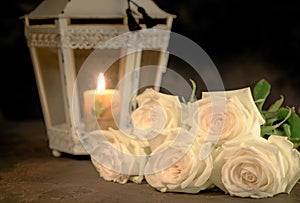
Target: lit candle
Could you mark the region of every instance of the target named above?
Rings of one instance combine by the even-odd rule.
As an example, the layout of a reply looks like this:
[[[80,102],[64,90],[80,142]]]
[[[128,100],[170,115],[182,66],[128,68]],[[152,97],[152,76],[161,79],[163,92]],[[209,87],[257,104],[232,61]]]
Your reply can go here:
[[[97,88],[95,89],[84,91],[84,114],[86,122],[90,122],[88,121],[96,117],[100,126],[100,129],[105,130],[109,128],[109,127],[116,128],[116,125],[114,121],[112,110],[112,103],[113,99],[117,99],[116,96],[116,92],[118,92],[114,89],[105,89],[105,81],[103,73],[99,73],[98,79]]]

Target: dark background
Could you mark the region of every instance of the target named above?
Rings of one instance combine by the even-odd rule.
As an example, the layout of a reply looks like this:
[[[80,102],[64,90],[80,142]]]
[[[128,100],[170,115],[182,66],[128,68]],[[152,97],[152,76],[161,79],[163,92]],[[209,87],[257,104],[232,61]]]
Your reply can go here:
[[[272,90],[269,102],[279,97],[283,93],[286,99],[285,105],[300,107],[299,57],[300,51],[300,38],[299,7],[297,1],[265,1],[253,0],[249,1],[231,0],[154,0],[162,9],[178,16],[174,21],[172,30],[189,38],[194,41],[207,52],[216,65],[222,77],[226,89],[231,89],[254,85],[258,81],[263,78],[267,79],[272,85]],[[1,23],[0,41],[2,65],[1,70],[1,87],[0,116],[4,119],[15,120],[42,119],[42,114],[31,61],[24,35],[24,23],[18,18],[29,12],[39,4],[42,0],[11,0],[5,2],[2,10],[0,23]],[[170,64],[181,63],[170,57]]]

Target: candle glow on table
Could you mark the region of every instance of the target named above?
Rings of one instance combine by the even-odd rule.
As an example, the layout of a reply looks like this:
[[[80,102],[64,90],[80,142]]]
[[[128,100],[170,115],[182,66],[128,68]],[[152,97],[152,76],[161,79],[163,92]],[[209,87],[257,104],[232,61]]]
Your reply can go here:
[[[84,117],[87,122],[90,120],[97,118],[98,122],[99,125],[102,130],[105,130],[109,128],[109,127],[116,128],[116,125],[114,121],[112,110],[112,102],[115,95],[117,91],[114,89],[105,89],[105,83],[104,74],[100,73],[98,77],[97,88],[95,89],[84,91]]]

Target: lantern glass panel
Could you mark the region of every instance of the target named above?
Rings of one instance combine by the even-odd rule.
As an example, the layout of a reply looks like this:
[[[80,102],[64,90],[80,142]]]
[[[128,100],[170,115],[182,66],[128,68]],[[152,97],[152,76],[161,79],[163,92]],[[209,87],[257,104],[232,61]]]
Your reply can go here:
[[[66,119],[64,106],[64,102],[62,89],[61,71],[59,67],[59,61],[57,52],[57,48],[36,48],[40,69],[41,77],[43,84],[44,92],[47,104],[47,107],[51,126],[61,125],[66,123]]]
[[[139,88],[138,93],[142,93],[146,88],[154,88],[153,84],[155,84],[156,75],[158,70],[158,68],[157,64],[159,64],[159,59],[161,55],[161,52],[157,50],[144,50],[142,51],[141,64],[140,74],[139,83]]]

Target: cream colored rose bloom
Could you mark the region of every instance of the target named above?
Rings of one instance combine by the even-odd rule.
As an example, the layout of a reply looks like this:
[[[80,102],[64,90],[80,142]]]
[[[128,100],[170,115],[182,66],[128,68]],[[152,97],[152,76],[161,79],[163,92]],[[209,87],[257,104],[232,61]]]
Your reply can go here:
[[[136,97],[137,102],[139,107],[132,113],[131,118],[134,127],[137,135],[145,136],[146,139],[153,137],[159,133],[166,128],[170,128],[179,127],[181,123],[181,107],[180,102],[177,96],[174,96],[166,94],[160,93],[150,88],[148,88],[142,93]]]
[[[198,110],[194,111],[193,119],[194,123],[191,123],[192,129],[198,128],[196,129],[198,136],[198,140],[202,143],[206,141],[215,141],[219,140],[219,145],[225,142],[250,133],[260,136],[260,127],[264,122],[264,121],[254,102],[249,88],[237,90],[220,92],[203,93],[203,98],[195,102],[198,106]],[[194,124],[198,122],[198,126]]]
[[[129,137],[123,132],[116,130],[111,129],[107,131],[96,131],[92,132],[89,136],[94,140],[94,148],[91,154],[91,160],[96,169],[99,173],[100,177],[107,181],[111,181],[116,182],[123,184],[130,180],[137,183],[141,183],[143,179],[143,172],[147,157],[141,142]],[[135,157],[140,157],[139,159]]]
[[[289,193],[299,179],[300,177],[300,154],[296,149],[292,149],[292,143],[285,138],[287,137],[275,136],[270,136],[268,140],[261,137],[250,136],[246,136],[226,143],[214,152],[215,156],[214,161],[214,168],[210,180],[219,188],[233,196],[259,198],[271,197],[280,193]]]
[[[162,192],[166,192],[168,191],[173,192],[196,193],[207,188],[212,185],[209,179],[212,169],[212,157],[210,156],[203,160],[199,160],[199,153],[201,146],[196,142],[194,142],[194,137],[188,131],[178,128],[174,129],[168,129],[164,133],[169,135],[166,140],[153,151],[145,169],[145,179],[151,186]]]
[[[261,125],[265,123],[265,121],[258,109],[253,98],[250,87],[245,87],[247,88],[243,88],[234,90],[225,91],[207,92],[203,92],[202,94],[202,98],[204,98],[213,97],[210,95],[214,95],[227,98],[227,99],[235,97],[237,97],[242,104],[248,111],[253,113],[253,114],[257,119],[258,123]]]

